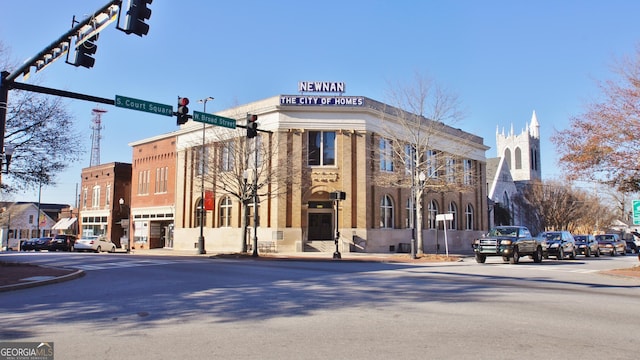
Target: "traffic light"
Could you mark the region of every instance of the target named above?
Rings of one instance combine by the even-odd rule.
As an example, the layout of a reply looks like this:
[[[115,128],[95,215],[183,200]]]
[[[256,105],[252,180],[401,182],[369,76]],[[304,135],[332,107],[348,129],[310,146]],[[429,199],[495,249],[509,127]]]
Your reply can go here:
[[[257,136],[257,126],[258,128],[257,119],[257,115],[247,114],[247,121],[246,128],[247,132],[246,134],[247,138],[253,138]]]
[[[189,104],[189,100],[188,98],[184,98],[178,97],[178,106],[176,114],[177,118],[177,125],[181,125],[186,123],[189,119],[189,115],[188,114],[189,110],[187,106]]]
[[[75,59],[73,65],[77,66],[81,66],[86,68],[90,68],[94,66],[95,62],[95,58],[91,56],[95,54],[97,50],[97,46],[95,43],[98,38],[98,33],[86,40],[76,47]]]
[[[151,4],[153,0],[131,0],[130,6],[127,12],[127,19],[126,24],[124,31],[128,34],[132,33],[142,37],[148,33],[149,29],[149,25],[144,21],[150,18],[151,14],[151,9],[148,8],[148,4]]]

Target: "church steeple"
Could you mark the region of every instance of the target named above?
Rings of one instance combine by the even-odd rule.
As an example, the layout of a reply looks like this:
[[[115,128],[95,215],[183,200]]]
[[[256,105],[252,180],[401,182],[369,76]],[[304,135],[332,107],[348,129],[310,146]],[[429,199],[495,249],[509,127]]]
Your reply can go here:
[[[540,126],[538,122],[535,110],[534,109],[532,116],[529,127],[529,132],[532,137],[535,138],[539,139],[540,138],[539,129]]]
[[[541,178],[540,162],[540,127],[535,110],[533,112],[530,122],[526,123],[525,129],[521,133],[516,134],[512,123],[508,135],[496,133],[497,157],[504,157],[506,163],[511,173],[513,180],[517,182],[522,181],[530,181]]]

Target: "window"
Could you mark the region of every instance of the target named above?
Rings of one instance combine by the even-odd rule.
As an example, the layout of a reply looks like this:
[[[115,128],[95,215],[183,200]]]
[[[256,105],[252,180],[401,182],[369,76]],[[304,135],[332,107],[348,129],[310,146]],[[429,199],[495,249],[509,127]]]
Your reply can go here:
[[[473,208],[471,204],[467,204],[465,212],[465,229],[468,230],[473,230],[474,228],[474,215]]]
[[[522,152],[520,148],[518,146],[515,150],[515,169],[522,169]]]
[[[449,155],[446,159],[446,169],[445,167],[446,174],[446,178],[448,183],[454,183],[455,181],[455,170],[456,162],[454,158],[450,156]]]
[[[85,186],[85,188],[83,188],[83,209],[85,209],[87,208],[88,190]]]
[[[405,228],[413,228],[414,218],[414,212],[415,208],[413,205],[414,200],[413,200],[411,196],[407,199],[406,206],[406,211]]]
[[[431,229],[437,229],[437,226],[436,217],[438,213],[438,205],[436,201],[435,200],[431,200],[428,205],[428,228]]]
[[[196,165],[195,173],[197,177],[198,176],[205,175],[209,173],[208,165],[208,161],[205,160],[208,158],[209,152],[209,148],[205,146],[203,151],[203,146],[200,146],[193,149],[196,151],[194,165]]]
[[[393,153],[392,144],[390,140],[386,139],[380,139],[379,143],[380,171],[386,171],[390,172],[394,170],[393,165]]]
[[[436,152],[433,150],[427,150],[425,154],[426,158],[426,162],[427,174],[426,172],[427,177],[432,178],[437,178],[437,163]]]
[[[414,169],[416,168],[416,161],[415,156],[416,150],[415,152],[415,147],[411,145],[405,145],[405,170],[407,174],[412,174]]]
[[[313,166],[322,166],[335,165],[335,144],[336,134],[335,132],[313,131],[308,131],[308,165]]]
[[[194,223],[195,227],[199,227],[202,225],[203,227],[206,223],[206,211],[204,210],[203,203],[204,199],[201,198],[197,201],[194,213],[195,219],[194,218]]]
[[[111,201],[111,184],[108,184],[106,188],[105,201],[105,207],[108,208],[110,207]]]
[[[262,147],[262,141],[263,141],[261,136],[256,136],[253,141],[248,141],[248,159],[249,161],[248,168],[253,169],[256,167],[256,149],[258,150],[257,157],[258,157],[257,162],[258,162],[257,166],[259,169],[262,165],[262,153],[260,150]]]
[[[95,208],[93,209],[99,208],[100,202],[100,186],[97,185],[93,187],[92,198],[92,208]]]
[[[160,168],[156,168],[155,192],[156,193],[166,193],[168,188],[168,167],[162,167]]]
[[[229,142],[225,142],[222,146],[220,154],[220,165],[221,171],[233,171],[234,169],[235,161],[234,157],[233,144]],[[251,159],[255,159],[252,156]]]
[[[150,177],[150,171],[148,170],[144,170],[139,172],[138,177],[138,185],[137,183],[138,191],[138,195],[148,195],[149,191]]]
[[[512,164],[511,156],[511,152],[507,147],[504,152],[504,157],[507,163],[507,166],[510,171],[512,168],[511,162]]]
[[[231,197],[224,197],[220,202],[220,211],[219,209],[220,219],[219,226],[222,227],[229,227],[231,226],[231,222],[232,202],[230,198]]]
[[[463,177],[463,181],[464,185],[472,185],[473,172],[472,169],[473,164],[471,159],[465,159],[463,162],[464,172]]]
[[[453,215],[453,219],[450,221],[448,221],[448,229],[453,230],[457,229],[457,207],[455,203],[454,202],[450,202],[448,212]]]
[[[391,197],[388,195],[384,195],[381,200],[380,209],[380,228],[393,228],[393,205]]]

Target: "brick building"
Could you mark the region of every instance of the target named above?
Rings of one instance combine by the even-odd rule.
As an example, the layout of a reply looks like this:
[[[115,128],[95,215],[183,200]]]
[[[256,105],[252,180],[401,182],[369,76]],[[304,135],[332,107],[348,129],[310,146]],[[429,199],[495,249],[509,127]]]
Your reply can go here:
[[[121,246],[121,240],[125,234],[126,227],[122,227],[122,220],[127,218],[127,213],[120,204],[120,198],[125,203],[130,203],[131,185],[131,163],[111,162],[82,169],[81,176],[81,192],[79,202],[79,227],[81,236],[92,235],[104,235],[119,247]]]
[[[131,245],[133,249],[168,248],[173,247],[173,229],[176,193],[176,134],[167,134],[135,142],[129,144],[133,149],[132,167],[131,218],[129,234],[132,234]]]

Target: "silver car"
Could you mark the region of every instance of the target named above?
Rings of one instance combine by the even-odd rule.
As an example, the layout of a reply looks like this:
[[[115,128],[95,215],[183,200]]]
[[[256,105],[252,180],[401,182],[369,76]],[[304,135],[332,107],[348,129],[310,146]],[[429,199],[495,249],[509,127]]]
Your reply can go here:
[[[92,235],[90,236],[84,236],[76,240],[74,246],[74,251],[92,251],[97,253],[102,252],[107,252],[114,253],[117,246],[107,238],[103,236]]]

